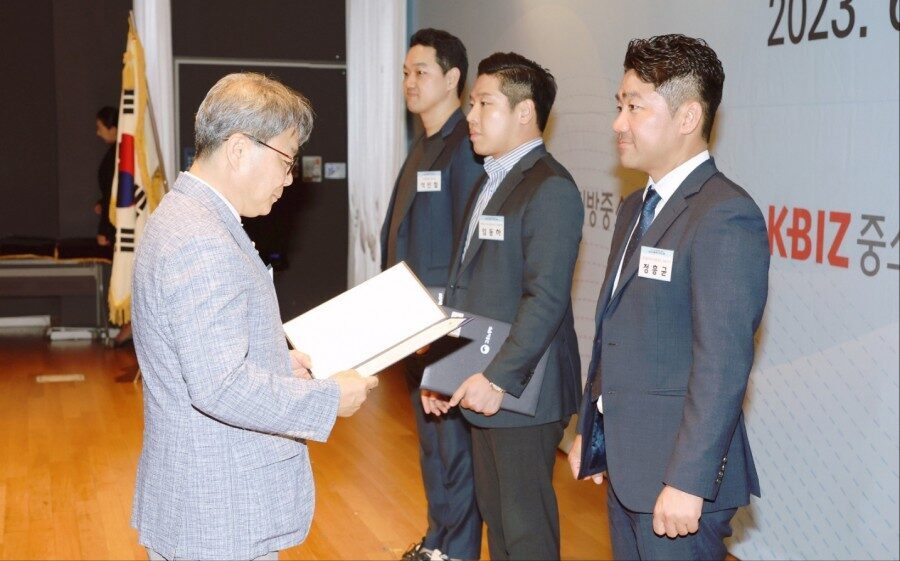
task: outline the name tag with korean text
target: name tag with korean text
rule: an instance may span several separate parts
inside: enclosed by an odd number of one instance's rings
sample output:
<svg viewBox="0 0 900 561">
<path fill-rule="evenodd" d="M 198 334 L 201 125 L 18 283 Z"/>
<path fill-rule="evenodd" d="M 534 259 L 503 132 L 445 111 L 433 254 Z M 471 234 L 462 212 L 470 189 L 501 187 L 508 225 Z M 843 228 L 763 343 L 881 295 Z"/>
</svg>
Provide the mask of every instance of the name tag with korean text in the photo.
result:
<svg viewBox="0 0 900 561">
<path fill-rule="evenodd" d="M 483 240 L 504 241 L 504 216 L 497 216 L 483 215 L 479 218 L 478 227 L 479 239 Z"/>
<path fill-rule="evenodd" d="M 441 172 L 439 171 L 417 171 L 417 192 L 441 192 Z"/>
<path fill-rule="evenodd" d="M 675 251 L 644 246 L 642 246 L 641 251 L 638 272 L 639 277 L 658 280 L 667 282 L 671 281 L 674 252 Z"/>
</svg>

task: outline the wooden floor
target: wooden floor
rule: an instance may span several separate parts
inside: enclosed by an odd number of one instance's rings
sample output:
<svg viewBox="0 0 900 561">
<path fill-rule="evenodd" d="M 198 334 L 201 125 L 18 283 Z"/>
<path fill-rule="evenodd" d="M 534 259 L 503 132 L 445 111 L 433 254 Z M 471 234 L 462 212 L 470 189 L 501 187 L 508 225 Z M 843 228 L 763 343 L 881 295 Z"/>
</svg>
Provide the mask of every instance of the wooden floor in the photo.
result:
<svg viewBox="0 0 900 561">
<path fill-rule="evenodd" d="M 0 338 L 0 559 L 147 559 L 129 522 L 136 465 L 141 448 L 142 420 L 141 388 L 129 382 L 137 363 L 131 350 L 108 350 L 96 344 L 50 342 L 25 338 Z M 313 526 L 306 542 L 281 553 L 281 559 L 397 559 L 408 545 L 420 538 L 425 528 L 425 502 L 419 474 L 415 428 L 400 372 L 382 373 L 380 386 L 356 417 L 338 420 L 329 442 L 310 444 L 317 489 L 317 503 Z M 559 499 L 563 559 L 611 559 L 605 510 L 605 488 L 572 480 L 563 455 L 559 454 L 554 481 Z M 84 382 L 36 383 L 38 374 L 84 374 Z M 488 559 L 485 539 L 482 558 Z"/>
</svg>

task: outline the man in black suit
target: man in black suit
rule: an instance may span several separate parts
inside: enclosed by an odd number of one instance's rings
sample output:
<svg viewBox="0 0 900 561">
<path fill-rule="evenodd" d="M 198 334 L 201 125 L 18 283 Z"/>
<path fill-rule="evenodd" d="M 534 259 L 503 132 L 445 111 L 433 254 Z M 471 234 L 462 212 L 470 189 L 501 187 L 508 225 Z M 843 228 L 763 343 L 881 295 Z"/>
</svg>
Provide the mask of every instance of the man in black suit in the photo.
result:
<svg viewBox="0 0 900 561">
<path fill-rule="evenodd" d="M 460 229 L 467 199 L 483 174 L 480 160 L 473 152 L 459 98 L 463 91 L 468 67 L 466 49 L 459 39 L 442 30 L 421 29 L 412 36 L 404 65 L 403 89 L 409 111 L 419 116 L 424 132 L 413 143 L 408 156 L 398 176 L 381 234 L 382 269 L 404 260 L 425 285 L 440 287 L 446 286 L 453 242 Z M 404 553 L 404 560 L 441 558 L 477 559 L 480 555 L 482 522 L 476 506 L 472 476 L 471 441 L 468 424 L 457 411 L 442 418 L 425 414 L 419 389 L 423 368 L 420 356 L 415 355 L 404 361 L 420 443 L 420 461 L 428 508 L 428 528 L 422 540 Z"/>
<path fill-rule="evenodd" d="M 718 171 L 708 152 L 708 143 L 724 80 L 724 70 L 714 51 L 704 41 L 675 34 L 630 42 L 624 62 L 625 72 L 617 98 L 619 114 L 613 125 L 622 165 L 648 173 L 648 185 L 625 199 L 617 218 L 606 275 L 597 304 L 595 344 L 579 420 L 579 434 L 568 457 L 576 477 L 590 476 L 602 483 L 605 462 L 609 474 L 608 507 L 613 550 L 616 559 L 722 559 L 727 555 L 723 539 L 731 535 L 731 520 L 738 507 L 748 504 L 750 493 L 759 496 L 759 483 L 744 425 L 742 405 L 754 356 L 754 336 L 766 304 L 769 251 L 764 216 L 748 193 Z"/>
<path fill-rule="evenodd" d="M 580 397 L 580 368 L 571 301 L 571 285 L 581 237 L 584 211 L 580 195 L 570 173 L 545 150 L 541 136 L 556 94 L 554 77 L 534 62 L 514 53 L 497 53 L 481 61 L 470 98 L 473 106 L 467 118 L 475 152 L 485 156 L 486 179 L 470 202 L 464 228 L 458 240 L 450 272 L 446 301 L 450 307 L 511 323 L 510 334 L 484 372 L 472 374 L 446 404 L 436 400 L 430 405 L 440 411 L 459 403 L 471 424 L 478 505 L 487 524 L 491 559 L 558 559 L 560 544 L 558 510 L 552 479 L 557 446 Z M 549 357 L 534 417 L 499 409 L 504 391 L 519 398 L 545 351 Z"/>
</svg>

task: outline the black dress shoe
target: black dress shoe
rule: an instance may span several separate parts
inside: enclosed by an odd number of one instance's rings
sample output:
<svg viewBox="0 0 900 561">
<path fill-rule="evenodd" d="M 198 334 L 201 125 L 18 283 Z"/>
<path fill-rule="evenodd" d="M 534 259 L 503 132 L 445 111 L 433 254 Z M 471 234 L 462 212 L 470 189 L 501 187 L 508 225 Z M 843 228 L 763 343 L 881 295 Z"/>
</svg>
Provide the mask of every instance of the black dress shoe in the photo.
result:
<svg viewBox="0 0 900 561">
<path fill-rule="evenodd" d="M 401 558 L 402 561 L 431 561 L 432 550 L 424 547 L 424 536 L 419 542 L 412 545 L 404 552 Z"/>
</svg>

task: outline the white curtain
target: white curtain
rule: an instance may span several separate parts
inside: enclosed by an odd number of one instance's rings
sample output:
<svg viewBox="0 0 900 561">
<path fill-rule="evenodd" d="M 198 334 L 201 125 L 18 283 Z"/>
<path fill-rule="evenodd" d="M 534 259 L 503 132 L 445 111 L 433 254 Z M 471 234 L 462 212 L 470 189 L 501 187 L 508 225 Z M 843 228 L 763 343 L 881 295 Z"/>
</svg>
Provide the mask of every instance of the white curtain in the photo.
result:
<svg viewBox="0 0 900 561">
<path fill-rule="evenodd" d="M 380 272 L 380 233 L 393 184 L 405 151 L 405 108 L 401 87 L 402 69 L 406 39 L 406 0 L 346 0 L 347 27 L 348 155 L 349 219 L 348 286 L 352 287 Z"/>
<path fill-rule="evenodd" d="M 133 0 L 133 8 L 136 28 L 144 50 L 147 83 L 163 161 L 168 183 L 171 185 L 177 173 L 176 166 L 176 149 L 174 139 L 175 116 L 174 111 L 173 60 L 172 52 L 171 9 L 170 0 Z"/>
</svg>

